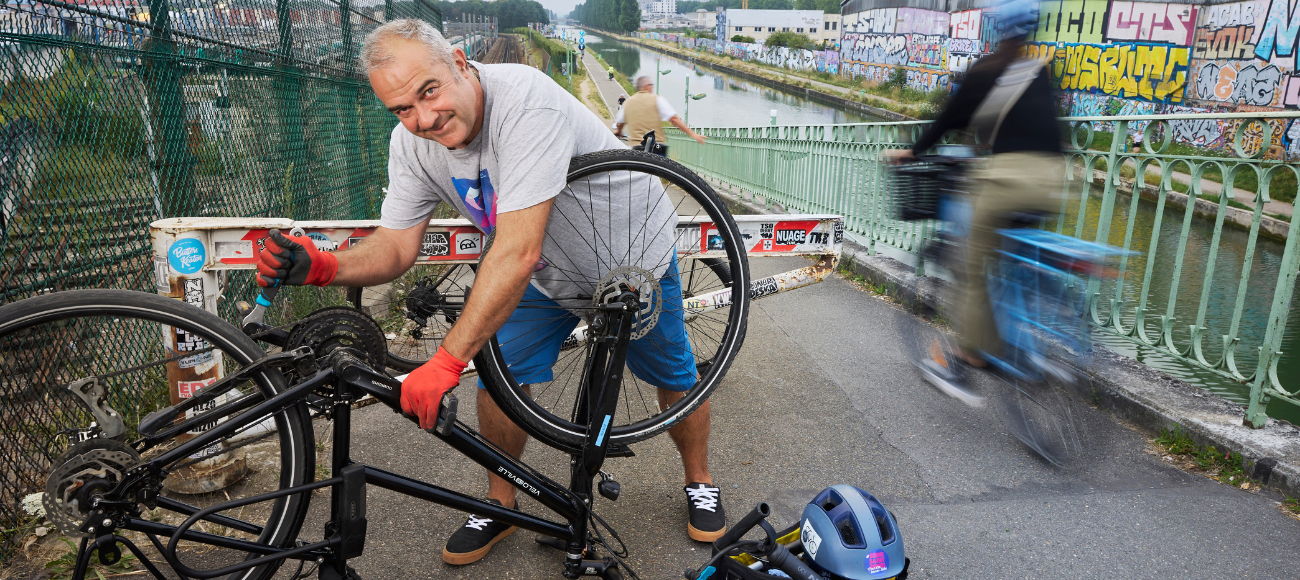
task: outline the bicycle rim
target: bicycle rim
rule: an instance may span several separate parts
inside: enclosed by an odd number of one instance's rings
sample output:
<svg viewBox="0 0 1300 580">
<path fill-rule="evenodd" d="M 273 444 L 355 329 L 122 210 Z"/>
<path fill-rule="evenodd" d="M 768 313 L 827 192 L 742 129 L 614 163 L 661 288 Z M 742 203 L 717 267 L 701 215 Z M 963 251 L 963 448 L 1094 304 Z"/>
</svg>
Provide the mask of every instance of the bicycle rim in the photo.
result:
<svg viewBox="0 0 1300 580">
<path fill-rule="evenodd" d="M 214 381 L 218 373 L 231 374 L 264 355 L 259 347 L 231 325 L 179 301 L 155 295 L 119 290 L 79 290 L 35 297 L 0 307 L 0 394 L 5 400 L 6 428 L 0 442 L 8 479 L 21 482 L 17 497 L 3 499 L 7 508 L 26 494 L 44 491 L 51 472 L 67 465 L 77 453 L 66 454 L 76 440 L 94 433 L 89 407 L 65 388 L 74 380 L 98 376 L 108 405 L 121 414 L 126 431 L 120 442 L 94 437 L 76 446 L 123 452 L 124 444 L 137 440 L 140 419 L 171 404 L 173 394 L 187 395 Z M 159 509 L 144 511 L 144 518 L 174 526 L 187 518 L 185 505 L 200 508 L 311 481 L 314 464 L 312 433 L 304 409 L 297 407 L 276 415 L 222 441 L 221 455 L 203 461 L 196 455 L 171 464 L 159 498 Z M 198 530 L 283 547 L 296 540 L 310 497 L 304 494 L 222 513 L 261 528 L 261 533 L 201 522 Z M 248 554 L 184 542 L 179 557 L 189 565 L 210 569 L 243 561 Z M 279 372 L 267 371 L 238 386 L 242 393 L 258 390 L 267 397 L 285 388 Z M 85 498 L 65 494 L 54 505 L 66 523 L 82 515 Z M 274 562 L 229 577 L 241 580 L 269 578 L 280 565 Z M 179 439 L 143 451 L 145 461 L 174 446 Z M 54 478 L 68 483 L 65 489 L 87 489 L 96 482 Z M 142 535 L 124 532 L 142 547 L 149 545 Z"/>
<path fill-rule="evenodd" d="M 749 288 L 749 274 L 739 233 L 725 208 L 709 186 L 684 167 L 665 158 L 636 151 L 617 150 L 590 154 L 572 160 L 568 186 L 583 188 L 625 183 L 641 185 L 623 189 L 611 188 L 610 199 L 654 200 L 654 195 L 667 195 L 675 213 L 684 218 L 676 231 L 678 278 L 684 303 L 665 303 L 661 316 L 675 315 L 685 319 L 685 332 L 697 374 L 691 379 L 681 397 L 660 411 L 659 389 L 630 365 L 624 373 L 619 408 L 611 423 L 611 442 L 624 444 L 646 439 L 679 422 L 701 405 L 723 378 L 743 340 L 748 304 L 748 293 L 731 292 L 729 305 L 720 309 L 688 311 L 683 306 L 689 298 L 724 294 L 732 288 Z M 554 446 L 573 448 L 581 444 L 586 432 L 586 419 L 576 416 L 587 352 L 581 340 L 571 333 L 554 364 L 540 371 L 507 362 L 506 350 L 525 351 L 555 337 L 542 337 L 540 332 L 510 337 L 505 346 L 494 338 L 484 350 L 485 384 L 503 410 L 532 434 Z M 624 220 L 645 229 L 646 218 L 636 216 L 637 207 L 629 202 L 625 209 L 601 208 L 617 215 L 593 215 L 595 209 L 558 215 L 554 209 L 550 220 L 567 219 L 579 223 L 594 223 L 592 243 L 601 247 L 603 271 L 608 272 L 621 267 L 661 266 L 670 256 L 643 256 L 627 250 L 634 245 L 602 234 L 599 225 Z M 673 373 L 692 373 L 682 360 L 685 349 L 656 341 L 646 349 Z M 571 317 L 571 311 L 557 305 L 565 298 L 552 296 L 553 302 L 523 300 L 518 308 L 535 310 L 530 316 L 542 319 Z M 721 226 L 702 237 L 697 226 L 692 232 L 687 224 L 697 217 Z M 588 303 L 597 292 L 597 276 L 569 272 L 591 288 Z M 580 336 L 586 321 L 573 322 Z"/>
</svg>

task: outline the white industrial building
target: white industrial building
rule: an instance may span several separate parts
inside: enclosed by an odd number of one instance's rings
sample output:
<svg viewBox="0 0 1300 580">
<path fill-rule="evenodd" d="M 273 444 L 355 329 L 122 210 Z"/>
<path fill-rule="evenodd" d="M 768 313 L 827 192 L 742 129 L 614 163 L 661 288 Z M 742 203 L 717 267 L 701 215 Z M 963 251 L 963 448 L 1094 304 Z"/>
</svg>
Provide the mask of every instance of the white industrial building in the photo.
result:
<svg viewBox="0 0 1300 580">
<path fill-rule="evenodd" d="M 720 12 L 702 9 L 698 9 L 694 12 L 685 14 L 691 21 L 691 28 L 701 30 L 715 29 Z"/>
<path fill-rule="evenodd" d="M 676 14 L 677 12 L 676 0 L 661 0 L 657 1 L 649 2 L 650 12 L 660 14 Z"/>
<path fill-rule="evenodd" d="M 835 30 L 831 30 L 821 10 L 760 10 L 726 9 L 718 16 L 715 31 L 717 40 L 726 41 L 737 35 L 752 37 L 758 42 L 763 42 L 770 34 L 778 32 L 791 32 L 805 34 L 814 42 L 830 41 L 837 43 L 840 37 L 837 17 L 834 23 Z"/>
</svg>

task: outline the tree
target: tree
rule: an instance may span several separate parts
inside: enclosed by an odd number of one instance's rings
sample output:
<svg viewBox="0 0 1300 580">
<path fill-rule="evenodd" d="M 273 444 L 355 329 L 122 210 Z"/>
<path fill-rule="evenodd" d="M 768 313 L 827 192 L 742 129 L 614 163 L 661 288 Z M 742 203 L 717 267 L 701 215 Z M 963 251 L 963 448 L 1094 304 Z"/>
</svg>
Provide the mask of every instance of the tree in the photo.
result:
<svg viewBox="0 0 1300 580">
<path fill-rule="evenodd" d="M 744 43 L 751 43 L 755 42 L 755 37 L 745 36 L 737 34 L 733 36 L 730 40 L 733 42 Z"/>
<path fill-rule="evenodd" d="M 619 16 L 619 30 L 626 32 L 635 31 L 640 27 L 641 15 L 640 9 L 636 0 L 622 0 Z"/>
<path fill-rule="evenodd" d="M 768 36 L 764 43 L 765 47 L 770 48 L 783 46 L 794 49 L 803 49 L 808 48 L 812 44 L 808 36 L 804 34 L 788 32 L 776 32 Z"/>
</svg>

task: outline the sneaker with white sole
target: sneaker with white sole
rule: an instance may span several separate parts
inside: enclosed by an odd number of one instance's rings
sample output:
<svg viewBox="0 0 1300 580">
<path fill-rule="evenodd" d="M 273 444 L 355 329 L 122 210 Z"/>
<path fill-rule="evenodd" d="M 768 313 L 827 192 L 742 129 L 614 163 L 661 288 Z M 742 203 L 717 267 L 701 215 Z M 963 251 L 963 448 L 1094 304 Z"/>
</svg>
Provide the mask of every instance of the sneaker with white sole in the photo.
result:
<svg viewBox="0 0 1300 580">
<path fill-rule="evenodd" d="M 726 519 L 724 510 L 720 503 L 720 489 L 709 484 L 695 482 L 686 486 L 683 490 L 687 493 L 688 507 L 688 522 L 687 529 L 689 537 L 694 540 L 704 542 L 713 542 L 722 536 L 726 530 Z"/>
<path fill-rule="evenodd" d="M 495 544 L 516 530 L 517 528 L 491 519 L 471 514 L 465 524 L 449 537 L 442 556 L 445 563 L 456 565 L 463 565 L 472 563 L 484 558 Z M 498 500 L 488 499 L 489 503 L 501 505 Z"/>
</svg>

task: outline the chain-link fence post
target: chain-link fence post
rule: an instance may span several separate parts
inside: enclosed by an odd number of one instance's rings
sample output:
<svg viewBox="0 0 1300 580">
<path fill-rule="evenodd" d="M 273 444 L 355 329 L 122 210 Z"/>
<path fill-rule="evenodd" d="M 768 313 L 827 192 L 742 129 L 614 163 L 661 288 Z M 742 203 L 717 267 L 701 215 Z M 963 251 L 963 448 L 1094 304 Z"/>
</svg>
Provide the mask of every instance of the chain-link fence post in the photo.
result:
<svg viewBox="0 0 1300 580">
<path fill-rule="evenodd" d="M 302 127 L 301 84 L 297 68 L 293 65 L 295 55 L 290 6 L 290 0 L 276 0 L 277 26 L 279 37 L 277 72 L 274 84 L 278 102 L 280 131 L 278 152 L 280 157 L 280 205 L 277 217 L 285 217 L 296 220 L 305 219 L 309 212 L 305 205 L 308 200 L 304 186 L 306 182 L 304 146 Z"/>
<path fill-rule="evenodd" d="M 170 0 L 148 0 L 152 28 L 148 51 L 156 55 L 145 60 L 144 77 L 148 98 L 147 105 L 156 155 L 154 170 L 165 216 L 191 215 L 197 208 L 193 170 L 195 163 L 187 144 L 185 107 L 181 92 L 182 70 L 176 57 L 176 47 L 171 37 Z"/>
</svg>

